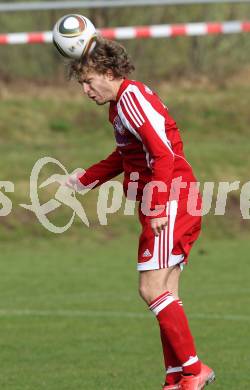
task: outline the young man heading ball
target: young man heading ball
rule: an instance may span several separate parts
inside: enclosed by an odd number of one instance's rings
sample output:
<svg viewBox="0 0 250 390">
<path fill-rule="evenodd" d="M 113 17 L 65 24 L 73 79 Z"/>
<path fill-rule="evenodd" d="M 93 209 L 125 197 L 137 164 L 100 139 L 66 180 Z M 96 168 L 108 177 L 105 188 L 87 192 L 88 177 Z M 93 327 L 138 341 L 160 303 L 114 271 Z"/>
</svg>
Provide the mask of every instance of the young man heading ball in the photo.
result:
<svg viewBox="0 0 250 390">
<path fill-rule="evenodd" d="M 89 55 L 70 62 L 70 75 L 80 83 L 86 96 L 98 105 L 109 103 L 109 119 L 114 129 L 116 148 L 108 157 L 88 168 L 85 173 L 70 177 L 68 181 L 68 186 L 82 185 L 87 186 L 98 180 L 98 186 L 124 172 L 124 191 L 126 196 L 130 196 L 128 189 L 131 179 L 138 183 L 135 199 L 139 202 L 138 212 L 142 230 L 139 240 L 138 258 L 139 284 L 140 295 L 157 318 L 159 325 L 166 370 L 165 384 L 163 389 L 198 390 L 202 389 L 215 378 L 213 371 L 199 360 L 193 339 L 184 310 L 178 294 L 178 285 L 182 266 L 187 263 L 190 251 L 200 232 L 201 226 L 201 217 L 198 213 L 189 211 L 201 209 L 201 202 L 192 168 L 185 158 L 181 137 L 175 122 L 158 96 L 142 83 L 128 78 L 134 67 L 125 50 L 120 44 L 97 37 L 95 48 Z"/>
</svg>

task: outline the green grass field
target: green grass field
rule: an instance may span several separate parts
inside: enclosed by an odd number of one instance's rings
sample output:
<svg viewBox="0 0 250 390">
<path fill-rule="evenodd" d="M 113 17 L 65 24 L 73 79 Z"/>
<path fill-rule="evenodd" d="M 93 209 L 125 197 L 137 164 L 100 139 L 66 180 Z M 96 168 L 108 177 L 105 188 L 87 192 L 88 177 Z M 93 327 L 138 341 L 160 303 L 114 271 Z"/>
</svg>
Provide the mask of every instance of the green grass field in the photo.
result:
<svg viewBox="0 0 250 390">
<path fill-rule="evenodd" d="M 58 238 L 50 241 L 46 239 L 19 245 L 2 245 L 0 310 L 1 332 L 1 369 L 0 388 L 8 390 L 49 389 L 53 390 L 70 389 L 113 390 L 118 389 L 160 389 L 160 382 L 164 375 L 156 321 L 138 297 L 135 264 L 136 242 L 130 233 L 118 240 L 112 239 L 105 243 L 85 240 L 72 242 Z M 215 369 L 218 377 L 214 389 L 225 390 L 237 383 L 237 389 L 245 390 L 249 389 L 249 332 L 250 312 L 248 303 L 249 289 L 249 263 L 247 254 L 250 249 L 250 242 L 239 240 L 222 240 L 214 243 L 201 239 L 194 249 L 190 264 L 183 274 L 182 296 L 196 340 L 200 356 Z"/>
<path fill-rule="evenodd" d="M 98 108 L 83 101 L 73 88 L 69 91 L 49 88 L 27 89 L 25 98 L 20 87 L 11 92 L 5 86 L 1 89 L 0 112 L 1 156 L 0 160 L 1 180 L 12 180 L 15 185 L 15 192 L 8 195 L 13 203 L 13 211 L 8 217 L 0 217 L 1 251 L 0 274 L 1 367 L 0 388 L 4 390 L 77 390 L 81 389 L 96 390 L 155 390 L 159 389 L 164 375 L 157 323 L 139 297 L 137 291 L 136 253 L 139 227 L 135 217 L 126 217 L 119 214 L 112 217 L 108 226 L 99 226 L 95 208 L 97 192 L 88 195 L 86 199 L 87 212 L 91 220 L 91 229 L 87 229 L 78 219 L 67 233 L 57 236 L 41 227 L 33 214 L 19 207 L 18 203 L 29 203 L 29 175 L 36 160 L 46 155 L 59 159 L 69 171 L 79 166 L 85 167 L 107 155 L 114 146 L 111 129 L 105 121 L 105 108 Z M 248 302 L 250 269 L 249 264 L 249 222 L 241 219 L 239 208 L 239 191 L 230 197 L 225 217 L 215 217 L 212 212 L 204 218 L 203 233 L 192 253 L 190 264 L 183 273 L 181 296 L 188 314 L 200 356 L 215 369 L 218 377 L 213 389 L 224 390 L 231 388 L 249 390 L 249 340 L 250 311 Z M 249 87 L 236 85 L 222 89 L 207 87 L 163 87 L 162 95 L 182 128 L 186 146 L 186 153 L 200 180 L 240 180 L 242 184 L 249 179 Z M 63 208 L 55 216 L 55 221 L 64 224 L 70 211 Z M 43 194 L 44 199 L 54 195 L 53 187 Z M 44 178 L 53 172 L 54 167 L 49 167 L 44 173 Z M 241 105 L 234 104 L 240 95 Z"/>
</svg>

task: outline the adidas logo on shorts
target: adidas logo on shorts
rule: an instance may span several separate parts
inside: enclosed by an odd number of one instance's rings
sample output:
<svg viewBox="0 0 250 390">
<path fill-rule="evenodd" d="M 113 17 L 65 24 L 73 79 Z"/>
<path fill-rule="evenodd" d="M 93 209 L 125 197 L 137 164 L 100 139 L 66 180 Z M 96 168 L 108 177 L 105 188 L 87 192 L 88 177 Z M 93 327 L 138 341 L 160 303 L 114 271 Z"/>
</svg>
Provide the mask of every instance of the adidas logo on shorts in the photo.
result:
<svg viewBox="0 0 250 390">
<path fill-rule="evenodd" d="M 148 257 L 152 256 L 151 251 L 150 253 L 149 249 L 146 249 L 142 256 L 144 257 Z"/>
</svg>

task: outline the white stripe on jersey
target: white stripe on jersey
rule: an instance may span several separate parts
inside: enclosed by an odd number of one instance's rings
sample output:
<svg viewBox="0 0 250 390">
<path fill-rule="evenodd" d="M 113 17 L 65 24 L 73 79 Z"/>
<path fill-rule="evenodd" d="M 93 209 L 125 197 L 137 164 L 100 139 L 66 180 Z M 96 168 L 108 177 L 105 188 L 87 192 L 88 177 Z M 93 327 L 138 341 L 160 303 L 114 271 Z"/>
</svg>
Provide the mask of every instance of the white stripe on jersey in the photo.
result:
<svg viewBox="0 0 250 390">
<path fill-rule="evenodd" d="M 130 123 L 126 117 L 124 113 L 122 107 L 121 109 L 120 101 L 117 105 L 118 114 L 124 126 L 138 139 L 142 142 L 142 140 L 139 134 L 138 133 L 135 129 Z"/>
<path fill-rule="evenodd" d="M 133 99 L 131 93 L 128 92 L 128 93 L 125 92 L 124 96 L 127 96 L 130 102 L 133 107 L 133 109 L 134 109 L 141 120 L 142 124 L 146 121 L 145 120 L 140 112 Z"/>
<path fill-rule="evenodd" d="M 118 110 L 118 114 L 122 121 L 125 127 L 133 134 L 134 134 L 137 139 L 138 139 L 142 142 L 142 140 L 140 136 L 136 131 L 131 125 L 129 121 L 127 119 L 125 115 L 122 110 L 120 105 L 117 106 Z M 143 149 L 145 153 L 146 162 L 148 167 L 151 169 L 150 156 L 150 155 L 145 145 L 142 143 Z"/>
<path fill-rule="evenodd" d="M 124 94 L 123 98 L 122 99 L 122 103 L 123 103 L 130 118 L 132 119 L 133 123 L 135 123 L 136 127 L 140 127 L 144 122 L 141 121 L 132 107 L 127 94 Z"/>
<path fill-rule="evenodd" d="M 191 167 L 190 163 L 182 156 L 177 154 L 174 155 L 176 156 L 183 159 L 187 164 Z"/>
<path fill-rule="evenodd" d="M 138 121 L 134 121 L 134 109 L 131 116 L 131 110 L 128 109 L 128 105 L 125 105 L 125 101 L 124 96 L 127 98 L 128 95 L 131 102 L 133 100 L 133 108 L 136 107 L 136 112 L 141 118 L 141 114 L 135 103 L 132 98 L 131 93 L 132 92 L 134 93 L 143 111 L 145 116 L 149 120 L 150 124 L 160 138 L 172 154 L 174 155 L 171 146 L 171 142 L 168 140 L 165 129 L 165 118 L 158 112 L 152 106 L 143 95 L 137 86 L 133 85 L 129 85 L 126 89 L 121 96 L 120 100 L 118 103 L 118 113 L 119 111 L 119 106 L 121 112 L 122 110 L 120 103 L 122 101 L 126 108 L 127 113 L 130 117 L 131 121 L 135 124 L 135 128 L 137 128 L 138 128 Z M 133 134 L 135 134 L 135 130 L 134 128 Z"/>
</svg>

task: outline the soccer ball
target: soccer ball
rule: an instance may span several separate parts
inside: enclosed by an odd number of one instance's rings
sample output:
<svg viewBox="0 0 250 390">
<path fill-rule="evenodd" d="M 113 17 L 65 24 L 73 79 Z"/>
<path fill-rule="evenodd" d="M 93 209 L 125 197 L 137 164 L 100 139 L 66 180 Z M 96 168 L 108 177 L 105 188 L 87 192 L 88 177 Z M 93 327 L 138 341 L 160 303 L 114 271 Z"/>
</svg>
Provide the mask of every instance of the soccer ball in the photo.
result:
<svg viewBox="0 0 250 390">
<path fill-rule="evenodd" d="M 81 15 L 75 14 L 69 14 L 71 15 L 66 15 L 59 19 L 55 25 L 53 31 L 53 42 L 58 51 L 65 57 L 75 59 L 79 59 L 84 56 L 85 56 L 93 50 L 96 44 L 96 39 L 97 33 L 95 27 L 89 19 Z"/>
</svg>

